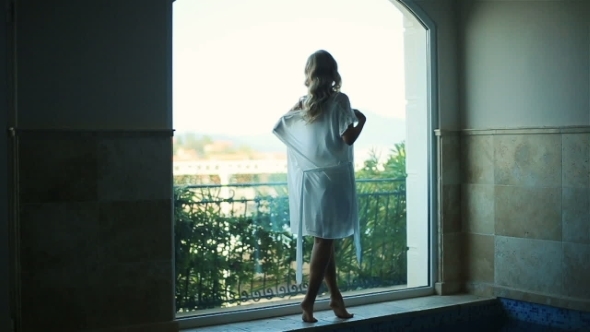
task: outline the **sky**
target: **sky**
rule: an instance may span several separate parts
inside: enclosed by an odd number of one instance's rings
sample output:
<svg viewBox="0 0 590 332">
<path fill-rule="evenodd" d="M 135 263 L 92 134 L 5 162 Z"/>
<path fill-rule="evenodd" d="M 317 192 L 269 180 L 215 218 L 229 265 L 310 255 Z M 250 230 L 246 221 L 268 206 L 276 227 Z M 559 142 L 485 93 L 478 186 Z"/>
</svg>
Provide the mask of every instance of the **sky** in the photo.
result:
<svg viewBox="0 0 590 332">
<path fill-rule="evenodd" d="M 387 0 L 179 0 L 174 2 L 173 77 L 174 128 L 180 131 L 192 131 L 205 134 L 250 135 L 269 133 L 278 119 L 306 92 L 303 72 L 307 56 L 319 49 L 326 49 L 336 58 L 343 81 L 342 91 L 348 95 L 353 107 L 391 118 L 404 119 L 405 115 L 403 45 L 403 15 Z"/>
</svg>

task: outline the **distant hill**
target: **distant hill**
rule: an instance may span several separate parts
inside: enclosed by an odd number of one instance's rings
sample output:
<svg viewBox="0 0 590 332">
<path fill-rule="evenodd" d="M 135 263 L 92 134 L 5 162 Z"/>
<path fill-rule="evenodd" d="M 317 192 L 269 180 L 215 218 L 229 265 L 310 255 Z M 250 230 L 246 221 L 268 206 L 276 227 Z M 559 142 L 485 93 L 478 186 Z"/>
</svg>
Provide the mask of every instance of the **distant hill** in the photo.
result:
<svg viewBox="0 0 590 332">
<path fill-rule="evenodd" d="M 391 147 L 394 143 L 398 143 L 406 139 L 406 127 L 405 120 L 383 117 L 368 111 L 364 113 L 367 117 L 367 122 L 361 135 L 355 145 L 356 149 L 361 150 L 365 150 L 374 147 Z M 264 134 L 241 136 L 233 136 L 225 134 L 213 133 L 195 133 L 201 136 L 208 136 L 215 140 L 229 140 L 235 142 L 236 145 L 245 145 L 255 150 L 263 152 L 281 152 L 285 150 L 284 146 L 270 131 Z M 182 135 L 184 132 L 177 132 L 177 135 Z"/>
</svg>

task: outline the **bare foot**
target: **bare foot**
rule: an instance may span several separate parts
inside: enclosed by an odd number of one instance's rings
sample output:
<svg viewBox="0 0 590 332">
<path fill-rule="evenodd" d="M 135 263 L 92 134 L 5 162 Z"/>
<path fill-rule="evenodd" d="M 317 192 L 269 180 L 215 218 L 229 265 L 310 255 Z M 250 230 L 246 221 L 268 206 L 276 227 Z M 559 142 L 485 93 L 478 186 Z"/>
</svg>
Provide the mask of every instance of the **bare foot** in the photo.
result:
<svg viewBox="0 0 590 332">
<path fill-rule="evenodd" d="M 330 306 L 337 317 L 343 319 L 348 319 L 353 317 L 353 314 L 349 313 L 346 309 L 343 299 L 341 297 L 339 298 L 335 298 L 331 300 L 330 305 Z"/>
<path fill-rule="evenodd" d="M 302 301 L 301 306 L 303 312 L 302 315 L 302 320 L 305 322 L 309 323 L 313 323 L 317 322 L 317 320 L 313 315 L 313 304 L 310 305 Z"/>
</svg>

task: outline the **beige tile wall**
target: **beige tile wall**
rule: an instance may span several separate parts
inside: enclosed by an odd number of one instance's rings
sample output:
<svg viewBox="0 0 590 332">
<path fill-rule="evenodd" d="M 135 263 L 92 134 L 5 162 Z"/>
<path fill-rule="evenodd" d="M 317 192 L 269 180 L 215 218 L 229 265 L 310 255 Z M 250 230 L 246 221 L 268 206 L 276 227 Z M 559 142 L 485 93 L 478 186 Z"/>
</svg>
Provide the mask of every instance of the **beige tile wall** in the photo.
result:
<svg viewBox="0 0 590 332">
<path fill-rule="evenodd" d="M 161 132 L 149 133 L 51 132 L 23 132 L 18 136 L 19 151 L 19 210 L 21 269 L 21 331 L 85 331 L 106 329 L 103 331 L 177 331 L 178 327 L 174 321 L 174 301 L 173 278 L 171 133 Z"/>
<path fill-rule="evenodd" d="M 468 290 L 478 294 L 502 296 L 578 309 L 590 310 L 590 207 L 589 190 L 590 128 L 554 128 L 550 129 L 469 131 L 461 134 L 461 167 L 462 179 L 461 196 L 462 228 L 465 238 L 464 276 Z"/>
<path fill-rule="evenodd" d="M 464 284 L 464 271 L 462 267 L 462 255 L 464 243 L 464 238 L 462 230 L 461 201 L 461 175 L 460 152 L 460 137 L 456 132 L 446 133 L 437 132 L 438 142 L 438 181 L 439 239 L 439 258 L 439 275 L 435 287 L 438 294 L 445 295 L 462 292 Z"/>
</svg>

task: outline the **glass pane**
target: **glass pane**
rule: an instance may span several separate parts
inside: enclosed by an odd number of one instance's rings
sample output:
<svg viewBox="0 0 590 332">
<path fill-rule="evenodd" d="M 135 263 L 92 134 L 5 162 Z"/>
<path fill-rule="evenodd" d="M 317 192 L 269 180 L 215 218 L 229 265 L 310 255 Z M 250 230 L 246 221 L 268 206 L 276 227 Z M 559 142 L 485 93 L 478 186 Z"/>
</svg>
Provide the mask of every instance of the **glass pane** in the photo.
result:
<svg viewBox="0 0 590 332">
<path fill-rule="evenodd" d="M 176 280 L 176 304 L 179 316 L 272 305 L 300 299 L 305 292 L 313 238 L 304 238 L 304 285 L 295 283 L 295 239 L 290 230 L 286 174 L 286 148 L 271 132 L 274 123 L 305 93 L 303 70 L 307 56 L 319 49 L 326 49 L 336 58 L 343 81 L 342 91 L 349 96 L 353 107 L 361 110 L 368 118 L 363 134 L 355 144 L 355 163 L 364 262 L 358 266 L 352 237 L 336 241 L 338 283 L 344 295 L 369 294 L 376 291 L 406 289 L 409 276 L 417 280 L 410 287 L 427 286 L 428 243 L 410 236 L 408 231 L 407 160 L 414 164 L 427 160 L 427 127 L 421 127 L 427 118 L 426 80 L 416 80 L 415 75 L 426 73 L 426 34 L 411 34 L 403 12 L 387 0 L 340 1 L 336 0 L 203 0 L 197 1 L 181 0 L 174 3 L 174 125 L 177 130 L 174 146 Z M 415 188 L 412 198 L 417 231 L 429 223 L 415 212 L 428 209 L 428 193 Z M 408 260 L 408 240 L 421 254 L 413 265 Z M 408 64 L 408 55 L 424 60 L 423 65 Z M 418 187 L 428 182 L 418 166 Z M 423 113 L 416 117 L 407 116 L 411 109 Z M 416 37 L 423 45 L 408 51 L 408 45 L 418 45 Z M 319 299 L 328 293 L 323 285 Z M 414 148 L 406 154 L 406 143 Z"/>
</svg>

